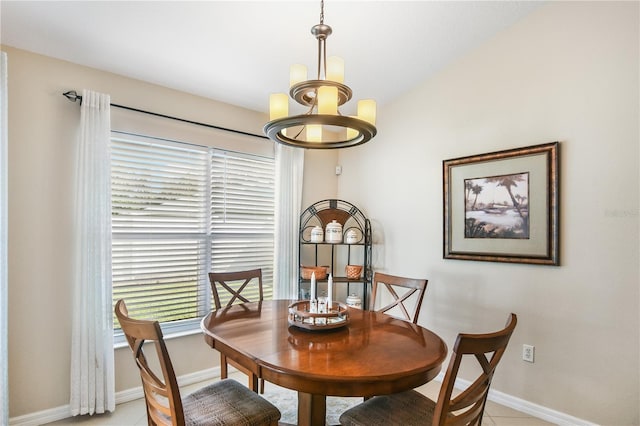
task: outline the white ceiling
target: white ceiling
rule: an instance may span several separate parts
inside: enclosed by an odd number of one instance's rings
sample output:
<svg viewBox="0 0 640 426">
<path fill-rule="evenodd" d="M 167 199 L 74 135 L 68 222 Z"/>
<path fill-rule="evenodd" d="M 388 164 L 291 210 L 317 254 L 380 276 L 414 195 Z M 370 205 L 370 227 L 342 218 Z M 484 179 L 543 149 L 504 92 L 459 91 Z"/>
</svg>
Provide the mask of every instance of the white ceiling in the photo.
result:
<svg viewBox="0 0 640 426">
<path fill-rule="evenodd" d="M 311 27 L 319 22 L 320 1 L 300 0 L 292 1 L 20 1 L 0 0 L 1 43 L 10 46 L 100 69 L 259 111 L 267 111 L 269 93 L 288 91 L 289 65 L 299 62 L 308 66 L 310 78 L 314 78 L 317 66 L 317 42 L 310 32 Z M 334 29 L 327 42 L 327 54 L 344 57 L 345 63 L 345 83 L 354 91 L 354 99 L 371 98 L 384 105 L 478 46 L 543 4 L 538 1 L 361 1 L 325 0 L 325 22 Z"/>
</svg>

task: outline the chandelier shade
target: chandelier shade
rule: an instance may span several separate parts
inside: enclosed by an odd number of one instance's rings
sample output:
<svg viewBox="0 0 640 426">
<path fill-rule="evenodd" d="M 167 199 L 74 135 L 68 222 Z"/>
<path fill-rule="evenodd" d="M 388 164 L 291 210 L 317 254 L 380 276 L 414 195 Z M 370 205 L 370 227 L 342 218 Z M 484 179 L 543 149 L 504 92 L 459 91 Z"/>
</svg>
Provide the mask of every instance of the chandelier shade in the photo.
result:
<svg viewBox="0 0 640 426">
<path fill-rule="evenodd" d="M 324 0 L 321 4 L 320 24 L 313 26 L 311 32 L 318 41 L 318 66 L 316 79 L 307 79 L 307 67 L 299 64 L 292 65 L 290 71 L 290 84 L 289 97 L 307 110 L 304 114 L 289 115 L 289 99 L 285 93 L 271 94 L 270 99 L 270 120 L 264 127 L 264 132 L 270 140 L 290 146 L 313 149 L 328 149 L 343 148 L 360 145 L 372 139 L 378 133 L 375 126 L 376 112 L 375 100 L 362 100 L 358 102 L 357 116 L 350 116 L 341 114 L 339 107 L 350 101 L 353 95 L 352 91 L 344 82 L 344 59 L 334 56 L 326 58 L 326 39 L 332 32 L 331 27 L 324 24 Z"/>
</svg>

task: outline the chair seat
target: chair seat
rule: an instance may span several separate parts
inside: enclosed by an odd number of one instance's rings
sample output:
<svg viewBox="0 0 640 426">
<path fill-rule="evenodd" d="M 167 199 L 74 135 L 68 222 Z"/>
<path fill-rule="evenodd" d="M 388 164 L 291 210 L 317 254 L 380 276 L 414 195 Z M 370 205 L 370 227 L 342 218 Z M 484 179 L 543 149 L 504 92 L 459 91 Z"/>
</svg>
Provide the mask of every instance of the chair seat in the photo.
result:
<svg viewBox="0 0 640 426">
<path fill-rule="evenodd" d="M 256 393 L 232 379 L 225 379 L 202 388 L 182 398 L 186 425 L 244 425 L 248 426 L 276 424 L 282 415 L 276 407 Z"/>
<path fill-rule="evenodd" d="M 344 412 L 339 419 L 341 425 L 348 426 L 391 426 L 396 425 L 401 426 L 430 425 L 432 421 L 436 404 L 434 401 L 414 390 L 389 395 L 377 396 L 369 399 L 363 403 L 356 406 Z"/>
</svg>

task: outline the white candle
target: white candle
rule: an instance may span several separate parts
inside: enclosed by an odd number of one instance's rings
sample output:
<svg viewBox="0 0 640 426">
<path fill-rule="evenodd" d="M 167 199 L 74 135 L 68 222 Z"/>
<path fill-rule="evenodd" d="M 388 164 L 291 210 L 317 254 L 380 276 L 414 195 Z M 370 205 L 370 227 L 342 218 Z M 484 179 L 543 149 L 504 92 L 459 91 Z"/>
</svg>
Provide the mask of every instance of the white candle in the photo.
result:
<svg viewBox="0 0 640 426">
<path fill-rule="evenodd" d="M 290 68 L 290 87 L 307 80 L 307 68 L 305 65 L 297 64 L 293 64 Z"/>
<path fill-rule="evenodd" d="M 332 299 L 333 283 L 332 276 L 333 275 L 329 274 L 328 283 L 328 289 L 327 308 L 327 312 L 331 312 L 332 304 Z"/>
<path fill-rule="evenodd" d="M 357 116 L 358 118 L 368 122 L 373 125 L 375 125 L 376 117 L 376 104 L 374 100 L 362 100 L 358 101 L 357 108 Z"/>
<path fill-rule="evenodd" d="M 331 56 L 327 58 L 326 69 L 326 79 L 340 83 L 344 83 L 344 59 L 336 56 Z"/>
<path fill-rule="evenodd" d="M 338 99 L 338 94 L 337 87 L 321 86 L 318 90 L 318 113 L 321 114 L 333 115 L 337 115 Z"/>
<path fill-rule="evenodd" d="M 316 300 L 316 281 L 315 272 L 313 272 L 311 277 L 310 290 L 311 295 L 310 300 Z"/>
</svg>

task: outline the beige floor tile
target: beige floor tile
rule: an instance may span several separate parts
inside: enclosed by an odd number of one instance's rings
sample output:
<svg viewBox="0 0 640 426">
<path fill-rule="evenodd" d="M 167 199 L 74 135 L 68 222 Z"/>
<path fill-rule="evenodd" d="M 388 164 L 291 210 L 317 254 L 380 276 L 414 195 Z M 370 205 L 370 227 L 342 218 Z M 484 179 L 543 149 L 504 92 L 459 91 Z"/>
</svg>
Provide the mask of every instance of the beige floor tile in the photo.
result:
<svg viewBox="0 0 640 426">
<path fill-rule="evenodd" d="M 144 417 L 134 424 L 131 426 L 148 426 L 148 421 L 146 415 Z"/>
<path fill-rule="evenodd" d="M 48 424 L 57 426 L 66 425 L 101 426 L 120 426 L 135 425 L 141 421 L 145 424 L 147 424 L 146 414 L 144 402 L 142 399 L 132 401 L 117 405 L 114 413 L 98 414 L 91 416 L 88 415 L 72 417 Z"/>
<path fill-rule="evenodd" d="M 496 424 L 490 416 L 485 412 L 483 416 L 482 422 L 482 426 L 496 426 Z"/>
<path fill-rule="evenodd" d="M 115 414 L 121 419 L 128 419 L 134 424 L 140 423 L 147 424 L 146 408 L 145 403 L 143 398 L 136 400 L 121 404 L 117 406 Z"/>
<path fill-rule="evenodd" d="M 485 413 L 491 416 L 512 417 L 521 417 L 526 415 L 516 410 L 496 403 L 488 400 L 485 407 Z"/>
<path fill-rule="evenodd" d="M 431 381 L 415 389 L 435 402 L 437 400 L 441 385 L 441 383 L 436 381 Z"/>
</svg>

